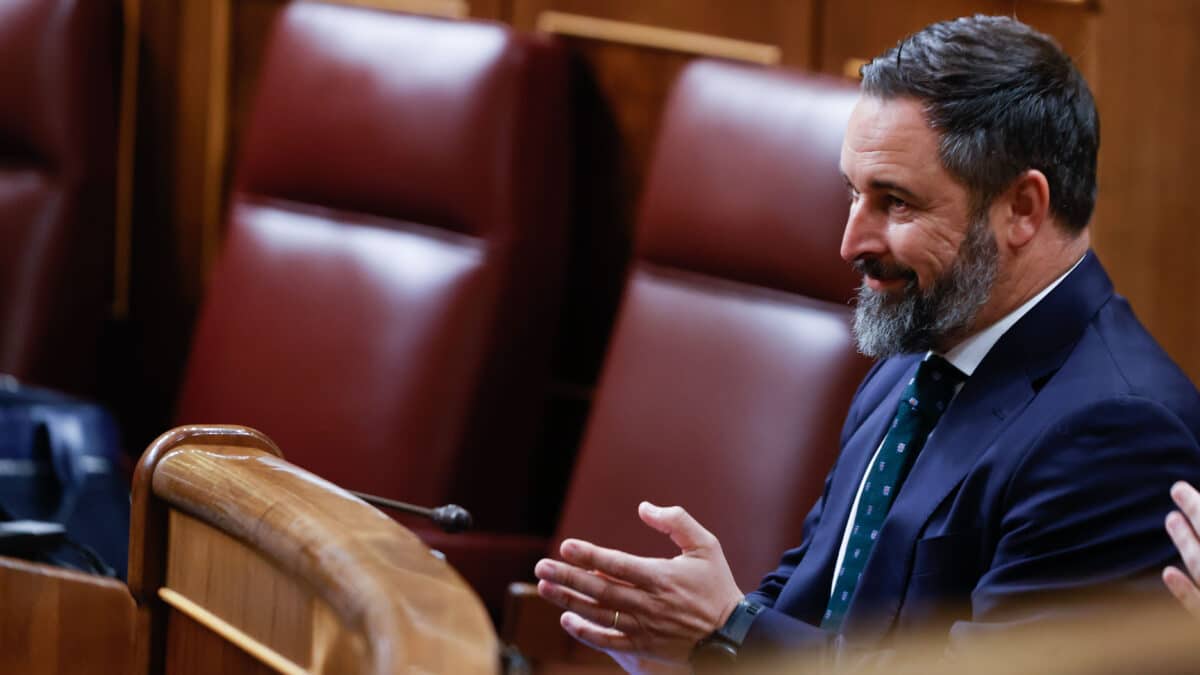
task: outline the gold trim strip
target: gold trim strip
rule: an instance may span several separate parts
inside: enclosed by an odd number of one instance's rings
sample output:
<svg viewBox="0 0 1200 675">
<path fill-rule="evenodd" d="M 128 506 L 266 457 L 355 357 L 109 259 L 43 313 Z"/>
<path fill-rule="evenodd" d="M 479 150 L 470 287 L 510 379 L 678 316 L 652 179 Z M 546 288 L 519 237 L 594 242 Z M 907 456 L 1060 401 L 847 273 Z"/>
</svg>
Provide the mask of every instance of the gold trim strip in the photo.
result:
<svg viewBox="0 0 1200 675">
<path fill-rule="evenodd" d="M 545 11 L 538 16 L 536 27 L 538 31 L 685 53 L 709 57 L 722 58 L 768 65 L 775 65 L 781 62 L 781 49 L 775 45 L 626 22 L 551 11 Z"/>
<path fill-rule="evenodd" d="M 1076 6 L 1091 12 L 1098 12 L 1100 9 L 1100 4 L 1101 0 L 1029 0 L 1035 4 L 1063 5 L 1064 6 Z"/>
<path fill-rule="evenodd" d="M 203 626 L 213 631 L 260 662 L 285 675 L 310 675 L 309 671 L 280 654 L 179 593 L 167 587 L 161 587 L 158 592 L 159 597 L 166 603 Z"/>
<path fill-rule="evenodd" d="M 123 34 L 120 101 L 117 143 L 113 256 L 113 297 L 111 311 L 114 318 L 125 319 L 129 315 L 132 250 L 132 222 L 137 109 L 141 0 L 125 0 L 123 5 L 124 27 Z"/>
<path fill-rule="evenodd" d="M 205 168 L 203 182 L 201 261 L 203 268 L 202 274 L 206 276 L 212 265 L 219 247 L 225 170 L 227 162 L 227 127 L 228 123 L 231 35 L 232 21 L 230 0 L 210 0 L 210 30 L 207 120 L 205 155 Z"/>
<path fill-rule="evenodd" d="M 322 0 L 329 3 L 364 7 L 374 9 L 427 15 L 455 19 L 463 19 L 469 17 L 469 3 L 465 0 Z"/>
</svg>

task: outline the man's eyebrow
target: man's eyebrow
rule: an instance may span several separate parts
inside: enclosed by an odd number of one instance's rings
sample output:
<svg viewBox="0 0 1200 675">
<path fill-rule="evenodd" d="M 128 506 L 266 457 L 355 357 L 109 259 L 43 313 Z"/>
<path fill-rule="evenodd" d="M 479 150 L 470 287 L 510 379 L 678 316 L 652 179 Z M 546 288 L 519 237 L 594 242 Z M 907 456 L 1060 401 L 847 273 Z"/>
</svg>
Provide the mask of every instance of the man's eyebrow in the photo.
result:
<svg viewBox="0 0 1200 675">
<path fill-rule="evenodd" d="M 875 190 L 888 191 L 898 193 L 907 200 L 916 202 L 920 200 L 915 193 L 900 185 L 889 181 L 881 180 L 871 180 L 870 187 Z"/>
<path fill-rule="evenodd" d="M 918 196 L 910 190 L 896 183 L 889 181 L 876 179 L 869 182 L 869 187 L 874 190 L 889 191 L 897 193 L 904 197 L 906 200 L 915 202 L 918 201 Z M 840 175 L 848 189 L 857 190 L 845 172 L 839 171 Z"/>
</svg>

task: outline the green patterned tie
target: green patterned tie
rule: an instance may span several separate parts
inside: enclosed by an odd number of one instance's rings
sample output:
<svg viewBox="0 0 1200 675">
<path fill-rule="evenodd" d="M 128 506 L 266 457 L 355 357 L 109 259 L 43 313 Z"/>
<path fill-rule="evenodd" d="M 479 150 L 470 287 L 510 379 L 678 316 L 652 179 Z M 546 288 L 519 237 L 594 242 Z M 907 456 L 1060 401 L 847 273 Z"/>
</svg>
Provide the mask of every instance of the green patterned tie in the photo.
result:
<svg viewBox="0 0 1200 675">
<path fill-rule="evenodd" d="M 931 355 L 918 366 L 916 374 L 905 389 L 892 424 L 865 479 L 852 528 L 834 588 L 821 624 L 822 628 L 836 632 L 840 631 L 849 605 L 891 505 L 911 466 L 937 422 L 955 394 L 957 385 L 965 380 L 965 375 L 938 355 Z"/>
</svg>

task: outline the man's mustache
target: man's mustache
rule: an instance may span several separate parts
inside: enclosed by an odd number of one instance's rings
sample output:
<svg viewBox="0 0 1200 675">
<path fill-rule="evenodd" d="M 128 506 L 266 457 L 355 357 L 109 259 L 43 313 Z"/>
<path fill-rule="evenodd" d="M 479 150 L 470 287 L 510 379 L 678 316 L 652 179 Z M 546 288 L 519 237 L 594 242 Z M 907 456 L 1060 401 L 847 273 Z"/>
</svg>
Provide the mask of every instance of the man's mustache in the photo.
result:
<svg viewBox="0 0 1200 675">
<path fill-rule="evenodd" d="M 868 276 L 881 281 L 888 281 L 901 279 L 912 282 L 917 280 L 917 273 L 912 268 L 899 264 L 888 264 L 876 257 L 863 257 L 852 261 L 852 267 L 857 273 Z"/>
</svg>

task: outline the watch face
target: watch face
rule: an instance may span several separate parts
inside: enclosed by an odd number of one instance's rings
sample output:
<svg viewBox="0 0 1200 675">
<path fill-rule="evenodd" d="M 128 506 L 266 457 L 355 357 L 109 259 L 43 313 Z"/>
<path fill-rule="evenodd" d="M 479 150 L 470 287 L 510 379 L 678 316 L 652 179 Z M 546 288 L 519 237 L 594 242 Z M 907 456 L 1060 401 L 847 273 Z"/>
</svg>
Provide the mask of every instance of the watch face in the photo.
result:
<svg viewBox="0 0 1200 675">
<path fill-rule="evenodd" d="M 704 675 L 727 672 L 736 662 L 737 650 L 733 645 L 718 638 L 709 637 L 700 642 L 693 650 L 690 661 L 696 673 Z"/>
</svg>

